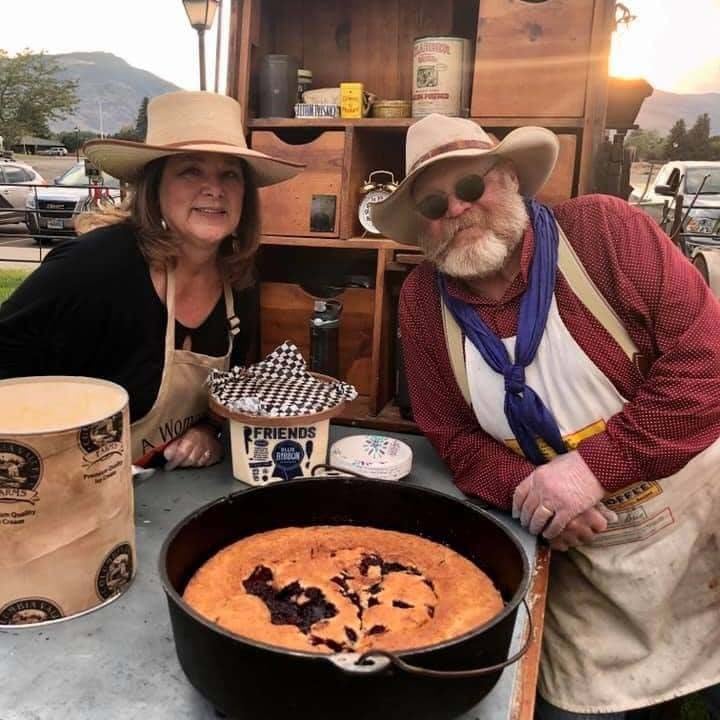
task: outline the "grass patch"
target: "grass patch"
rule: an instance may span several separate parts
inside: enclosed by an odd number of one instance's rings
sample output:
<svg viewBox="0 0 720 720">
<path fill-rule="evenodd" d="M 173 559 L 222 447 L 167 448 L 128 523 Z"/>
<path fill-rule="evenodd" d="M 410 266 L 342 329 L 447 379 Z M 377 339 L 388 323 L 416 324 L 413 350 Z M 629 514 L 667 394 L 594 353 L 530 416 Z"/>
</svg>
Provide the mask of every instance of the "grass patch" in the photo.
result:
<svg viewBox="0 0 720 720">
<path fill-rule="evenodd" d="M 26 270 L 12 270 L 0 269 L 0 303 L 4 302 L 21 282 L 29 275 L 30 271 Z"/>
</svg>

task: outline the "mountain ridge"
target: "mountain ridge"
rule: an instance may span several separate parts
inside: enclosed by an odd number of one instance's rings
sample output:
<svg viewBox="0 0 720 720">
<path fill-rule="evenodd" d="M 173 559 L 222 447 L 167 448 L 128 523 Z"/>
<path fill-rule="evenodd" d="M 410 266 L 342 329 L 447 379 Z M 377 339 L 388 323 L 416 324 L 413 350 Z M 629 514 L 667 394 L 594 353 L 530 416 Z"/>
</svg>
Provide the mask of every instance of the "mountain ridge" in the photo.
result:
<svg viewBox="0 0 720 720">
<path fill-rule="evenodd" d="M 711 135 L 720 134 L 720 92 L 714 93 L 675 93 L 659 90 L 654 90 L 653 94 L 645 99 L 637 116 L 636 122 L 642 130 L 656 130 L 662 135 L 666 135 L 677 120 L 684 119 L 688 129 L 693 125 L 700 114 L 707 113 L 710 117 Z"/>
<path fill-rule="evenodd" d="M 79 52 L 49 55 L 60 67 L 57 76 L 65 80 L 76 80 L 78 84 L 77 94 L 79 102 L 75 113 L 49 124 L 53 133 L 72 130 L 77 126 L 80 130 L 113 134 L 125 126 L 134 126 L 143 97 L 152 97 L 181 88 L 147 71 L 133 66 L 110 52 Z"/>
</svg>

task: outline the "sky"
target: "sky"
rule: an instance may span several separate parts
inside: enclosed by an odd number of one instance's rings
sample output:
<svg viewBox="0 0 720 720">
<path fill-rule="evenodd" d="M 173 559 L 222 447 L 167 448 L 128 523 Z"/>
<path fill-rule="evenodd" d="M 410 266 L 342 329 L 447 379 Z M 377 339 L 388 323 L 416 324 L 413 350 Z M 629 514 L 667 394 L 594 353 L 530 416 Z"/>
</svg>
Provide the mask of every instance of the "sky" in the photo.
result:
<svg viewBox="0 0 720 720">
<path fill-rule="evenodd" d="M 190 25 L 182 0 L 0 0 L 0 47 L 13 55 L 26 47 L 34 51 L 46 50 L 49 54 L 102 51 L 115 54 L 137 68 L 148 71 L 187 90 L 199 90 L 198 34 Z M 208 90 L 214 88 L 216 41 L 218 18 L 217 14 L 213 28 L 205 33 Z M 223 55 L 220 65 L 220 91 L 225 89 L 226 44 L 229 28 L 230 0 L 222 0 L 223 15 L 222 34 Z"/>
<path fill-rule="evenodd" d="M 720 92 L 720 0 L 622 0 L 636 17 L 627 30 L 621 30 L 615 34 L 611 65 L 611 74 L 629 77 L 644 77 L 655 89 L 684 93 Z"/>
<path fill-rule="evenodd" d="M 185 89 L 199 89 L 199 78 L 197 33 L 190 26 L 181 0 L 1 0 L 0 47 L 12 55 L 26 47 L 36 51 L 45 50 L 51 54 L 78 51 L 106 51 L 119 56 L 135 67 L 147 70 Z M 618 33 L 614 43 L 611 70 L 615 75 L 645 77 L 656 89 L 687 93 L 720 92 L 720 0 L 622 0 L 637 18 L 628 29 Z M 217 17 L 215 25 L 206 35 L 208 89 L 214 88 Z M 223 0 L 223 40 L 227 41 L 230 0 Z M 223 49 L 220 70 L 220 91 L 224 90 L 227 52 Z"/>
</svg>

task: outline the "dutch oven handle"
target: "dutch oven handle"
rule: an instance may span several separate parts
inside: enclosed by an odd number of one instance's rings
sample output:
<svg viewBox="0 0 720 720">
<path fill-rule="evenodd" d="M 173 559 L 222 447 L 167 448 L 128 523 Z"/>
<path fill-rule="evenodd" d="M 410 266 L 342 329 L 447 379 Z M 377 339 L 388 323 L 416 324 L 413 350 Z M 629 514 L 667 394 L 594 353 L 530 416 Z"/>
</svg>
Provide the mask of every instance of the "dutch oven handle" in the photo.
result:
<svg viewBox="0 0 720 720">
<path fill-rule="evenodd" d="M 491 666 L 469 670 L 451 671 L 441 671 L 423 668 L 407 663 L 392 652 L 381 650 L 371 650 L 362 654 L 356 653 L 338 653 L 326 658 L 348 675 L 363 674 L 367 675 L 378 674 L 393 666 L 410 674 L 437 678 L 454 679 L 471 678 L 486 675 L 503 669 L 519 660 L 528 650 L 533 637 L 533 625 L 530 610 L 524 597 L 522 602 L 528 617 L 528 632 L 522 648 L 516 653 L 503 662 Z"/>
</svg>

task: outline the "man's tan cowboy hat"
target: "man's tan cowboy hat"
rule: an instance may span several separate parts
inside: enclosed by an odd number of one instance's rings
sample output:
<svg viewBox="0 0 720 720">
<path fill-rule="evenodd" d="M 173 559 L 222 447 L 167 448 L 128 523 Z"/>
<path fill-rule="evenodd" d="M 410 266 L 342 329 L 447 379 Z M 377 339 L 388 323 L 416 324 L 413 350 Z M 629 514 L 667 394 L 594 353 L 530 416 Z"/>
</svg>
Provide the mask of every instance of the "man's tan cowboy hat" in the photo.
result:
<svg viewBox="0 0 720 720">
<path fill-rule="evenodd" d="M 495 142 L 479 125 L 472 120 L 435 114 L 431 114 L 411 125 L 407 133 L 406 150 L 406 176 L 395 191 L 384 201 L 371 205 L 372 222 L 386 236 L 405 244 L 417 244 L 419 235 L 426 222 L 415 208 L 415 202 L 412 196 L 412 185 L 419 175 L 430 166 L 441 161 L 447 162 L 454 158 L 477 157 L 479 171 L 485 173 L 499 158 L 513 161 L 518 178 L 520 194 L 534 196 L 551 174 L 558 156 L 559 142 L 555 134 L 545 128 L 529 126 L 515 129 L 499 142 Z"/>
<path fill-rule="evenodd" d="M 249 169 L 251 180 L 259 187 L 281 182 L 294 176 L 302 170 L 304 165 L 272 157 L 247 147 L 242 121 L 242 107 L 237 101 L 229 97 L 209 92 L 195 91 L 179 91 L 161 95 L 149 100 L 147 111 L 147 135 L 144 143 L 113 139 L 91 140 L 84 145 L 84 152 L 87 158 L 104 171 L 121 180 L 132 181 L 137 178 L 148 163 L 158 158 L 191 152 L 205 152 L 218 153 L 240 157 Z"/>
</svg>

